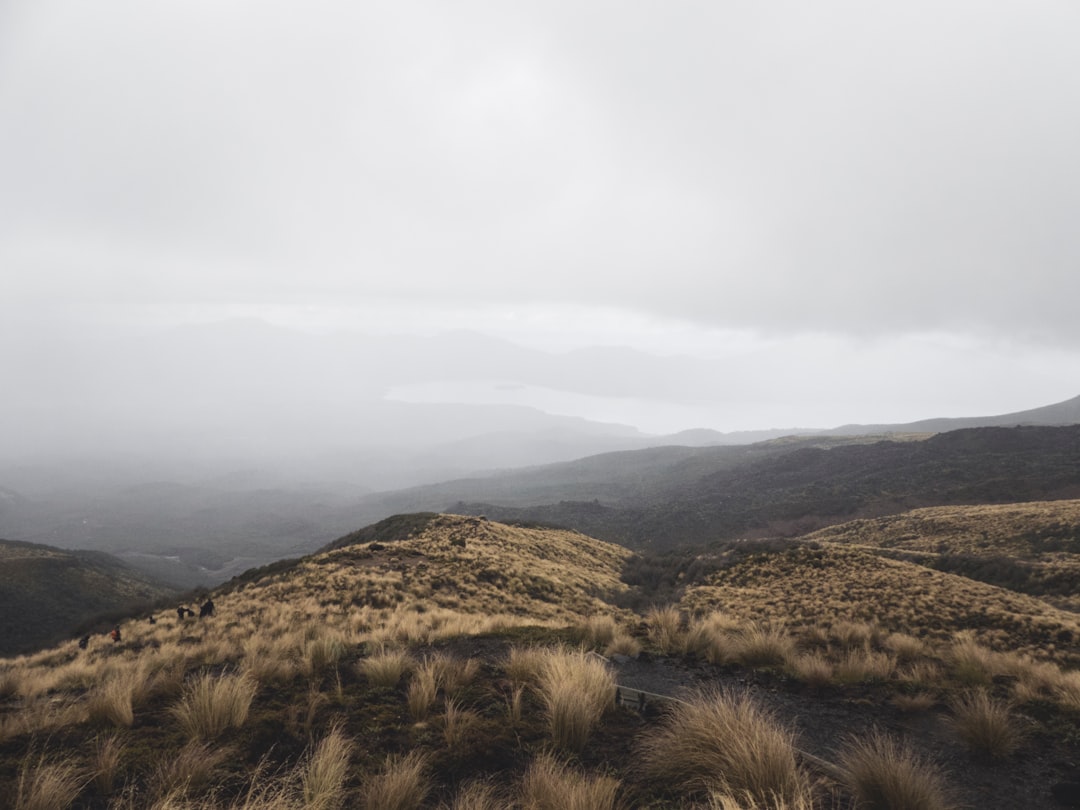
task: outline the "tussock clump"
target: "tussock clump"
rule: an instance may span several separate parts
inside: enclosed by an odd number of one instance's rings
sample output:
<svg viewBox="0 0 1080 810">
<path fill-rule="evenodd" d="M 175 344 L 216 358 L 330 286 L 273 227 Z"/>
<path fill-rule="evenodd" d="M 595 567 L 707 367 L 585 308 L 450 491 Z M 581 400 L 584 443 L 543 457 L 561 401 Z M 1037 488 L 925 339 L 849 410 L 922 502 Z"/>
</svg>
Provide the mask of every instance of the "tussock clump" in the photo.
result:
<svg viewBox="0 0 1080 810">
<path fill-rule="evenodd" d="M 582 651 L 555 649 L 547 652 L 542 667 L 538 688 L 546 708 L 553 741 L 559 747 L 574 751 L 581 751 L 589 735 L 605 711 L 614 704 L 616 685 L 613 674 L 602 659 Z"/>
<path fill-rule="evenodd" d="M 990 684 L 995 670 L 995 654 L 990 650 L 977 643 L 972 637 L 964 635 L 958 638 L 947 652 L 946 659 L 952 675 L 960 683 L 969 686 L 986 686 Z"/>
<path fill-rule="evenodd" d="M 458 792 L 450 806 L 442 805 L 441 810 L 503 810 L 510 806 L 489 783 L 475 781 L 467 784 Z"/>
<path fill-rule="evenodd" d="M 339 725 L 334 725 L 303 762 L 300 780 L 305 810 L 336 810 L 343 805 L 345 795 L 345 782 L 347 778 L 352 750 L 352 743 L 344 736 Z"/>
<path fill-rule="evenodd" d="M 974 690 L 956 697 L 949 703 L 952 713 L 951 724 L 958 735 L 975 753 L 990 759 L 1001 759 L 1014 752 L 1021 743 L 1022 735 L 1010 708 L 1006 703 L 997 700 L 984 690 Z"/>
<path fill-rule="evenodd" d="M 736 638 L 736 657 L 739 662 L 748 667 L 776 667 L 783 666 L 795 655 L 796 649 L 795 640 L 780 625 L 752 623 L 740 629 Z"/>
<path fill-rule="evenodd" d="M 831 682 L 834 674 L 833 666 L 819 651 L 795 656 L 788 661 L 787 670 L 794 677 L 812 686 L 823 686 Z"/>
<path fill-rule="evenodd" d="M 438 686 L 434 669 L 427 666 L 421 666 L 414 674 L 409 684 L 407 695 L 407 704 L 411 715 L 416 722 L 422 722 L 426 720 L 436 699 L 438 691 Z"/>
<path fill-rule="evenodd" d="M 845 683 L 854 683 L 875 680 L 885 680 L 891 675 L 895 668 L 895 659 L 888 654 L 874 651 L 864 648 L 854 648 L 848 650 L 838 662 L 835 668 L 835 673 L 838 680 Z"/>
<path fill-rule="evenodd" d="M 370 657 L 359 662 L 358 671 L 366 677 L 372 686 L 388 688 L 396 687 L 404 675 L 411 670 L 414 664 L 413 659 L 403 650 L 385 650 L 375 654 Z"/>
<path fill-rule="evenodd" d="M 538 683 L 542 672 L 547 653 L 544 649 L 532 647 L 512 647 L 509 651 L 504 667 L 507 676 L 514 685 L 532 685 Z"/>
<path fill-rule="evenodd" d="M 86 707 L 90 722 L 97 724 L 109 724 L 121 727 L 130 727 L 134 721 L 134 701 L 135 687 L 134 678 L 130 677 L 113 677 L 88 695 Z"/>
<path fill-rule="evenodd" d="M 914 713 L 927 711 L 933 707 L 937 701 L 934 695 L 926 692 L 917 692 L 913 694 L 900 693 L 893 696 L 891 700 L 892 705 L 902 712 L 909 713 Z"/>
<path fill-rule="evenodd" d="M 865 739 L 851 739 L 840 754 L 840 765 L 847 772 L 846 785 L 856 799 L 859 807 L 869 810 L 947 810 L 952 807 L 943 787 L 943 778 L 938 768 L 909 747 L 882 733 L 874 732 Z"/>
<path fill-rule="evenodd" d="M 362 793 L 362 807 L 366 810 L 415 810 L 421 806 L 431 789 L 431 783 L 427 771 L 427 759 L 421 754 L 415 751 L 403 756 L 394 756 L 387 758 L 381 771 L 367 780 Z"/>
<path fill-rule="evenodd" d="M 695 693 L 687 701 L 675 704 L 660 727 L 646 736 L 641 746 L 642 769 L 650 777 L 669 782 L 687 791 L 748 797 L 768 808 L 781 806 L 780 802 L 794 802 L 809 794 L 809 782 L 795 760 L 794 732 L 779 723 L 774 716 L 746 695 L 717 691 Z"/>
<path fill-rule="evenodd" d="M 107 736 L 96 739 L 92 763 L 94 785 L 99 793 L 105 797 L 113 793 L 123 751 L 123 747 L 117 735 Z"/>
<path fill-rule="evenodd" d="M 524 810 L 614 810 L 620 783 L 616 780 L 602 775 L 591 776 L 572 768 L 550 755 L 543 754 L 531 763 L 523 778 L 521 788 L 521 805 Z"/>
<path fill-rule="evenodd" d="M 659 653 L 670 654 L 680 651 L 683 645 L 681 627 L 682 620 L 678 608 L 674 606 L 652 607 L 644 617 L 648 627 L 648 638 Z"/>
<path fill-rule="evenodd" d="M 229 728 L 241 726 L 246 721 L 256 689 L 255 683 L 246 676 L 226 675 L 216 676 L 205 674 L 198 677 L 188 685 L 179 704 L 173 707 L 171 712 L 191 739 L 213 739 Z"/>
<path fill-rule="evenodd" d="M 574 629 L 578 638 L 584 643 L 593 648 L 604 648 L 613 641 L 619 631 L 619 627 L 613 616 L 607 614 L 591 615 L 577 623 Z"/>
<path fill-rule="evenodd" d="M 905 664 L 916 660 L 926 653 L 926 645 L 922 640 L 913 636 L 903 633 L 892 633 L 883 641 L 883 646 L 894 654 L 898 662 Z"/>
<path fill-rule="evenodd" d="M 154 775 L 153 781 L 158 795 L 162 797 L 171 796 L 175 799 L 201 792 L 211 784 L 214 774 L 222 764 L 236 753 L 230 748 L 210 745 L 202 742 L 193 741 L 188 743 L 176 753 L 162 759 Z"/>
<path fill-rule="evenodd" d="M 73 764 L 50 762 L 42 756 L 34 760 L 31 756 L 25 759 L 20 769 L 14 797 L 14 810 L 54 810 L 70 807 L 87 782 L 86 774 Z"/>
</svg>

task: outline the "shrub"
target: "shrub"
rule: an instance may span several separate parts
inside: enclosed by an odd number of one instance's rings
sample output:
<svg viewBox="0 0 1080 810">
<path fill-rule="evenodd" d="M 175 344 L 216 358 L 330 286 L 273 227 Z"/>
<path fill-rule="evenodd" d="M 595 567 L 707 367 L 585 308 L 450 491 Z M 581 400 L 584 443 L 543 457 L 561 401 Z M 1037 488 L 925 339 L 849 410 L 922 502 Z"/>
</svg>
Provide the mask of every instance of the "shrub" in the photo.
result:
<svg viewBox="0 0 1080 810">
<path fill-rule="evenodd" d="M 617 780 L 604 776 L 590 776 L 571 768 L 551 755 L 543 754 L 531 763 L 524 776 L 521 788 L 522 807 L 526 810 L 610 810 L 615 807 L 619 784 Z"/>
<path fill-rule="evenodd" d="M 246 676 L 224 675 L 215 677 L 204 673 L 186 687 L 181 702 L 170 710 L 191 739 L 213 739 L 229 728 L 241 726 L 246 720 L 256 689 L 255 683 Z"/>
<path fill-rule="evenodd" d="M 688 701 L 675 704 L 659 728 L 644 738 L 641 748 L 644 772 L 649 776 L 670 782 L 688 791 L 723 793 L 749 797 L 770 807 L 808 795 L 809 782 L 796 764 L 793 731 L 781 725 L 774 716 L 746 695 L 720 691 L 707 691 L 694 694 Z"/>
<path fill-rule="evenodd" d="M 945 810 L 951 806 L 945 795 L 941 773 L 936 767 L 912 749 L 879 732 L 874 732 L 865 739 L 850 739 L 840 755 L 840 766 L 847 772 L 846 785 L 860 806 L 872 810 Z"/>
<path fill-rule="evenodd" d="M 952 712 L 951 724 L 962 740 L 975 752 L 990 759 L 1000 759 L 1014 752 L 1021 742 L 1021 734 L 1008 705 L 994 699 L 986 690 L 975 690 L 956 697 L 950 704 Z"/>
</svg>

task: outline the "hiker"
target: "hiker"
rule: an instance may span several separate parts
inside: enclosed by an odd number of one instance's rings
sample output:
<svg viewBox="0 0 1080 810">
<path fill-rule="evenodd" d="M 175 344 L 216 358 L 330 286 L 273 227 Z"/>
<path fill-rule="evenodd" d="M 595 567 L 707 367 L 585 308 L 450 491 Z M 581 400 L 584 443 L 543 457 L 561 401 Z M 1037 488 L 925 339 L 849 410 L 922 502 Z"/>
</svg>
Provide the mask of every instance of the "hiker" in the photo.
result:
<svg viewBox="0 0 1080 810">
<path fill-rule="evenodd" d="M 199 618 L 208 617 L 212 616 L 214 611 L 214 602 L 208 597 L 207 601 L 200 608 Z"/>
<path fill-rule="evenodd" d="M 150 625 L 156 624 L 156 619 L 151 613 L 148 617 L 148 621 Z"/>
<path fill-rule="evenodd" d="M 119 625 L 115 625 L 113 629 L 110 634 L 110 636 L 114 643 L 117 643 L 121 641 L 121 633 Z"/>
<path fill-rule="evenodd" d="M 183 621 L 188 610 L 185 606 L 178 606 L 176 610 L 179 621 Z"/>
<path fill-rule="evenodd" d="M 90 638 L 89 634 L 85 635 L 79 640 L 78 645 L 81 650 L 87 649 Z"/>
</svg>

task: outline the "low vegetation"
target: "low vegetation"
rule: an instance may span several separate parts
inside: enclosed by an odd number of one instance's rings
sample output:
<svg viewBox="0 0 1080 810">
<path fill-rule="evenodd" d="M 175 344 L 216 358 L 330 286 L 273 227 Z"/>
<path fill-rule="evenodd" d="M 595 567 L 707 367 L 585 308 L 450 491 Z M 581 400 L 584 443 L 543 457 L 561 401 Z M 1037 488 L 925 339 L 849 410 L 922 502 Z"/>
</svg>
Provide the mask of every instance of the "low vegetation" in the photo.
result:
<svg viewBox="0 0 1080 810">
<path fill-rule="evenodd" d="M 625 606 L 652 594 L 621 579 L 631 553 L 576 533 L 506 526 L 477 518 L 431 515 L 387 525 L 375 538 L 249 576 L 215 592 L 214 618 L 135 617 L 121 624 L 122 642 L 95 635 L 84 650 L 73 642 L 0 662 L 0 783 L 15 808 L 78 806 L 98 810 L 170 810 L 392 808 L 483 810 L 487 808 L 760 808 L 769 810 L 989 806 L 974 784 L 1036 759 L 1041 745 L 1053 745 L 1056 761 L 1079 752 L 1080 690 L 1074 617 L 1027 594 L 1017 594 L 844 542 L 786 541 L 692 567 L 665 600 Z M 621 673 L 633 674 L 670 699 L 615 702 Z M 844 719 L 814 714 L 821 700 Z M 921 744 L 921 734 L 932 734 L 934 757 Z M 680 689 L 691 682 L 716 688 Z"/>
</svg>

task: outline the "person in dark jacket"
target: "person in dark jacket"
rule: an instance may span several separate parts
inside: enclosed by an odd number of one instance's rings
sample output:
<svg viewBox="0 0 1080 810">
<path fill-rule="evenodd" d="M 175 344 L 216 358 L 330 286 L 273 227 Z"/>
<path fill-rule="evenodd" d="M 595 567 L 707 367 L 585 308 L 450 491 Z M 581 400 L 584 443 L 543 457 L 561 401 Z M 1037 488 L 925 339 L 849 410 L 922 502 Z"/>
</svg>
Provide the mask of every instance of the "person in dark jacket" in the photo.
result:
<svg viewBox="0 0 1080 810">
<path fill-rule="evenodd" d="M 199 618 L 208 617 L 212 616 L 214 612 L 214 603 L 209 597 L 206 602 L 200 608 Z"/>
</svg>

